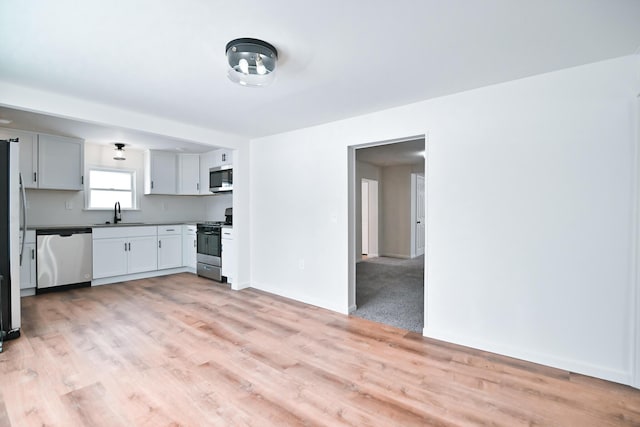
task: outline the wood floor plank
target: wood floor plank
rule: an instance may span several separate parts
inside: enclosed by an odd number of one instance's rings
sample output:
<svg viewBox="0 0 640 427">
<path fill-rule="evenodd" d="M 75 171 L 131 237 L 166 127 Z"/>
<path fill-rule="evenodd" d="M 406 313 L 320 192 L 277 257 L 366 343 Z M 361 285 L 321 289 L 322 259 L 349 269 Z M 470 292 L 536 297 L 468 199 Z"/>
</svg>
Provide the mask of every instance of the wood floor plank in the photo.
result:
<svg viewBox="0 0 640 427">
<path fill-rule="evenodd" d="M 640 391 L 622 385 L 430 339 L 411 332 L 344 315 L 251 289 L 232 291 L 227 286 L 188 274 L 169 276 L 23 298 L 23 336 L 5 344 L 5 352 L 0 355 L 0 426 L 73 426 L 98 425 L 169 426 L 377 426 L 560 425 L 599 426 L 640 425 Z"/>
</svg>

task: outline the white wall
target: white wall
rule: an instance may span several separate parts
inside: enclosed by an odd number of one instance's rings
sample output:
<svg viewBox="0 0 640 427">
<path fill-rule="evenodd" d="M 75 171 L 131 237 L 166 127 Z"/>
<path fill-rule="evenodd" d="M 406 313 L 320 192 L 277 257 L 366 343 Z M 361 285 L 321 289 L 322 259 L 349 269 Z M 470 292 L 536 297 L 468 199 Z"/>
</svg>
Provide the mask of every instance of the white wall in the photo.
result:
<svg viewBox="0 0 640 427">
<path fill-rule="evenodd" d="M 389 166 L 382 168 L 381 195 L 381 226 L 382 244 L 380 248 L 381 255 L 402 258 L 409 258 L 411 253 L 410 243 L 411 239 L 411 178 L 412 168 L 409 164 L 400 166 Z"/>
<path fill-rule="evenodd" d="M 221 193 L 213 195 L 209 196 L 205 196 L 206 210 L 205 218 L 209 221 L 225 221 L 225 209 L 233 206 L 233 193 Z"/>
<path fill-rule="evenodd" d="M 635 98 L 640 89 L 638 56 L 630 56 L 515 81 L 311 128 L 263 138 L 251 142 L 251 273 L 253 286 L 346 313 L 349 301 L 348 146 L 428 133 L 427 204 L 426 335 L 625 383 L 631 382 L 634 334 L 634 314 L 631 251 L 635 131 Z"/>
</svg>

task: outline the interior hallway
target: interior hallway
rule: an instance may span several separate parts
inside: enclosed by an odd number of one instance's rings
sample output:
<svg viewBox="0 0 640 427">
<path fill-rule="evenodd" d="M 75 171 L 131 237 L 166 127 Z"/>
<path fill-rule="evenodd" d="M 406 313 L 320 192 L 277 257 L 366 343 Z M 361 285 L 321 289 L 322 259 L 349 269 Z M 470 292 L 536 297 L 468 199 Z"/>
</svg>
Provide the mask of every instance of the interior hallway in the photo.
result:
<svg viewBox="0 0 640 427">
<path fill-rule="evenodd" d="M 356 264 L 356 300 L 357 310 L 352 314 L 359 317 L 393 326 L 422 334 L 424 323 L 424 255 L 411 259 L 405 259 L 386 257 L 377 257 L 367 258 Z"/>
</svg>

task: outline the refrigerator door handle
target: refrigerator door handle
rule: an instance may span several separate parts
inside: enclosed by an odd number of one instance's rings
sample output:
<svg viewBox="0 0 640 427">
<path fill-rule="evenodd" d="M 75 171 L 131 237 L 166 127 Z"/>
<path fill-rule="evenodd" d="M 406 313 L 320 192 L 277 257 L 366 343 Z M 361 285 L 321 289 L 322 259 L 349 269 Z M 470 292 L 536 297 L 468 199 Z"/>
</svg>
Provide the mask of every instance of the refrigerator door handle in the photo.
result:
<svg viewBox="0 0 640 427">
<path fill-rule="evenodd" d="M 25 244 L 26 236 L 26 226 L 27 228 L 26 219 L 26 195 L 25 188 L 21 172 L 19 174 L 19 183 L 21 192 L 22 204 L 22 233 L 21 246 L 19 254 L 19 264 L 22 265 L 23 256 Z"/>
</svg>

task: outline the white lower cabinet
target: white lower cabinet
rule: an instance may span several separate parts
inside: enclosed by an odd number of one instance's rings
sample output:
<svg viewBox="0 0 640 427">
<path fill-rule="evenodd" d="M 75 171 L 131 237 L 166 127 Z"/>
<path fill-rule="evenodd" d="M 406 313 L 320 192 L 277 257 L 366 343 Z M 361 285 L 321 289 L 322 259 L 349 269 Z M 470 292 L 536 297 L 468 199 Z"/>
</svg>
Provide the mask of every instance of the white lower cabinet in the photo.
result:
<svg viewBox="0 0 640 427">
<path fill-rule="evenodd" d="M 157 270 L 158 266 L 157 251 L 157 226 L 144 226 L 142 227 L 106 227 L 93 229 L 93 278 L 96 279 Z"/>
<path fill-rule="evenodd" d="M 233 229 L 230 227 L 223 227 L 222 230 L 221 240 L 222 246 L 222 255 L 221 264 L 222 262 L 221 272 L 222 276 L 226 277 L 228 283 L 233 283 L 235 276 L 234 272 L 236 261 L 236 254 L 235 243 L 233 239 Z"/>
<path fill-rule="evenodd" d="M 36 256 L 35 230 L 28 230 L 26 233 L 25 242 L 20 271 L 20 283 L 21 295 L 33 295 L 35 292 L 37 275 L 36 274 Z"/>
<path fill-rule="evenodd" d="M 182 238 L 183 246 L 183 253 L 182 257 L 183 261 L 183 266 L 193 270 L 194 274 L 197 267 L 197 239 L 196 235 L 197 227 L 196 225 L 183 225 L 183 234 Z"/>
<path fill-rule="evenodd" d="M 128 243 L 128 239 L 124 238 L 111 238 L 97 239 L 94 235 L 93 240 L 93 279 L 108 277 L 123 275 L 128 273 L 128 253 L 127 249 Z"/>
<path fill-rule="evenodd" d="M 157 255 L 156 248 L 157 236 L 134 237 L 129 239 L 128 254 L 128 274 L 152 271 L 158 269 Z"/>
<path fill-rule="evenodd" d="M 182 225 L 170 225 L 168 226 L 158 226 L 158 234 L 157 265 L 158 269 L 164 269 L 182 267 Z"/>
</svg>

